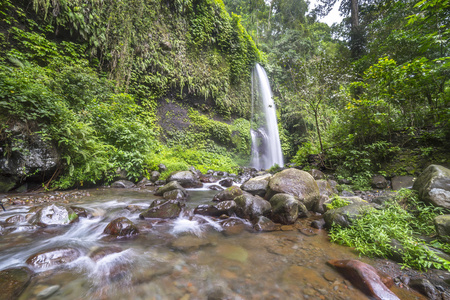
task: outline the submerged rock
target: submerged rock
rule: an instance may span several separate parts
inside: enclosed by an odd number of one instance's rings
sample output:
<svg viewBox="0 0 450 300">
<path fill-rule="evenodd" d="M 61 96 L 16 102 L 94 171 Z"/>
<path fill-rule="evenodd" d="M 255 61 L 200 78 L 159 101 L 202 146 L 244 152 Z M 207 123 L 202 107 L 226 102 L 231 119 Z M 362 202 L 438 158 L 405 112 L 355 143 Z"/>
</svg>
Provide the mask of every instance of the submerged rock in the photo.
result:
<svg viewBox="0 0 450 300">
<path fill-rule="evenodd" d="M 334 267 L 355 286 L 369 297 L 373 297 L 374 299 L 393 300 L 399 299 L 393 292 L 389 290 L 388 286 L 392 286 L 393 282 L 391 278 L 382 276 L 381 277 L 379 272 L 373 267 L 357 260 L 331 260 L 327 263 Z"/>
<path fill-rule="evenodd" d="M 180 201 L 176 200 L 168 200 L 160 204 L 150 208 L 140 214 L 139 216 L 141 219 L 148 218 L 174 218 L 178 217 L 181 212 L 184 205 Z"/>
<path fill-rule="evenodd" d="M 253 195 L 257 195 L 262 197 L 266 194 L 269 182 L 270 179 L 272 175 L 270 174 L 267 174 L 259 176 L 250 179 L 243 184 L 241 185 L 241 189 Z"/>
<path fill-rule="evenodd" d="M 29 283 L 33 272 L 26 267 L 21 267 L 19 268 L 13 268 L 7 269 L 0 271 L 0 286 L 1 288 L 0 299 L 17 299 L 19 296 L 25 289 Z"/>
<path fill-rule="evenodd" d="M 319 189 L 317 184 L 313 177 L 309 173 L 299 170 L 291 168 L 282 171 L 272 176 L 269 182 L 268 189 L 265 198 L 270 199 L 274 195 L 278 193 L 284 193 L 292 195 L 298 198 L 305 205 L 308 210 L 311 210 L 319 199 L 320 195 Z"/>
<path fill-rule="evenodd" d="M 139 233 L 139 231 L 135 224 L 127 218 L 125 217 L 121 217 L 112 221 L 108 224 L 104 230 L 104 233 L 107 234 L 117 236 L 128 236 L 135 235 Z"/>
<path fill-rule="evenodd" d="M 73 248 L 63 247 L 55 248 L 42 251 L 29 257 L 26 261 L 27 264 L 33 267 L 38 268 L 46 268 L 59 265 L 65 264 L 73 261 L 78 258 L 80 254 L 79 250 Z"/>
<path fill-rule="evenodd" d="M 78 220 L 78 215 L 69 207 L 59 204 L 54 203 L 48 204 L 43 206 L 36 209 L 37 211 L 35 216 L 31 218 L 30 223 L 42 227 L 46 227 L 50 225 L 66 225 L 74 222 Z"/>
<path fill-rule="evenodd" d="M 431 204 L 435 206 L 442 207 L 446 209 L 450 209 L 450 170 L 442 166 L 438 165 L 429 165 L 417 179 L 414 183 L 413 189 L 417 190 L 419 194 L 419 198 L 423 201 Z"/>
<path fill-rule="evenodd" d="M 220 222 L 221 225 L 223 229 L 223 233 L 226 235 L 234 235 L 242 233 L 247 227 L 247 226 L 241 219 L 233 217 L 227 219 Z"/>
<path fill-rule="evenodd" d="M 122 248 L 114 246 L 110 246 L 108 247 L 102 247 L 96 248 L 91 251 L 88 256 L 95 262 L 99 261 L 99 260 L 108 255 L 114 254 L 115 253 L 119 253 L 123 251 Z"/>
</svg>

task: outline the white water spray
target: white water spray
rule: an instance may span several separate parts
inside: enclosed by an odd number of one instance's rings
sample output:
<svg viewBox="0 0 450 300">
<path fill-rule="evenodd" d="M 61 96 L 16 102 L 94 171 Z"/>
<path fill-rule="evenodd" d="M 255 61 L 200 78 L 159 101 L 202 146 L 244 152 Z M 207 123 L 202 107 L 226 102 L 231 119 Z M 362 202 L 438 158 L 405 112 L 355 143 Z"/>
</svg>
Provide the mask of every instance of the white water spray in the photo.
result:
<svg viewBox="0 0 450 300">
<path fill-rule="evenodd" d="M 282 167 L 284 165 L 283 158 L 279 136 L 276 114 L 276 108 L 273 99 L 273 97 L 268 78 L 264 69 L 257 63 L 253 71 L 252 78 L 252 122 L 255 122 L 260 127 L 256 130 L 252 130 L 251 134 L 252 138 L 252 167 L 259 169 L 267 169 L 276 164 Z M 261 115 L 259 120 L 255 120 L 255 114 Z M 261 119 L 263 115 L 265 119 Z"/>
</svg>

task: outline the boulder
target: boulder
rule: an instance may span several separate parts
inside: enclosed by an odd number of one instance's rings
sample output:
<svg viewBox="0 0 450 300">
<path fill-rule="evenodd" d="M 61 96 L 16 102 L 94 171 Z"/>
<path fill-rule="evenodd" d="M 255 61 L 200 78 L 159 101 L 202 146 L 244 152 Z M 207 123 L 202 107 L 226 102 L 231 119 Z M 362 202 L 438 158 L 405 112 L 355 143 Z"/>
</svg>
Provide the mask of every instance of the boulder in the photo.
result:
<svg viewBox="0 0 450 300">
<path fill-rule="evenodd" d="M 150 181 L 154 183 L 155 182 L 158 180 L 159 180 L 161 174 L 159 173 L 161 172 L 156 171 L 152 171 L 150 174 Z"/>
<path fill-rule="evenodd" d="M 235 186 L 232 186 L 228 188 L 227 189 L 220 192 L 213 197 L 212 201 L 221 202 L 219 201 L 235 200 L 233 199 L 243 194 L 243 192 L 239 187 Z"/>
<path fill-rule="evenodd" d="M 158 165 L 158 169 L 160 173 L 162 173 L 166 171 L 167 171 L 167 167 L 163 164 L 162 163 Z"/>
<path fill-rule="evenodd" d="M 373 267 L 357 260 L 331 260 L 327 262 L 334 267 L 355 286 L 369 297 L 376 299 L 390 299 L 388 300 L 400 299 L 387 287 L 393 285 L 392 279 L 381 274 Z"/>
<path fill-rule="evenodd" d="M 47 268 L 64 264 L 71 262 L 78 258 L 80 256 L 80 252 L 76 249 L 67 247 L 61 247 L 59 248 L 55 248 L 42 251 L 29 257 L 26 261 L 27 264 L 35 268 Z"/>
<path fill-rule="evenodd" d="M 434 222 L 437 234 L 438 234 L 439 238 L 446 242 L 450 243 L 450 215 L 439 215 L 435 217 Z"/>
<path fill-rule="evenodd" d="M 380 175 L 375 175 L 377 176 L 372 177 L 371 184 L 372 188 L 377 189 L 386 189 L 388 186 L 388 182 L 384 176 Z"/>
<path fill-rule="evenodd" d="M 440 293 L 439 293 L 431 282 L 425 278 L 423 278 L 417 277 L 419 278 L 414 278 L 410 280 L 409 286 L 413 289 L 419 292 L 427 297 L 428 299 L 433 300 L 440 300 L 441 298 Z"/>
<path fill-rule="evenodd" d="M 357 196 L 347 196 L 349 197 L 340 196 L 339 198 L 343 201 L 349 203 L 347 204 L 362 203 L 366 203 L 367 205 L 367 201 L 366 201 L 361 198 Z M 332 199 L 326 199 L 328 200 L 324 201 L 322 205 L 325 212 L 329 210 L 329 205 L 333 202 L 334 198 L 330 198 Z"/>
<path fill-rule="evenodd" d="M 231 216 L 235 211 L 237 207 L 236 202 L 232 200 L 228 200 L 226 201 L 222 201 L 215 205 L 216 208 L 220 214 L 221 215 L 225 214 L 229 216 Z"/>
<path fill-rule="evenodd" d="M 112 188 L 131 188 L 135 187 L 135 184 L 133 182 L 126 180 L 120 180 L 113 182 L 111 185 Z"/>
<path fill-rule="evenodd" d="M 6 176 L 0 175 L 0 193 L 8 192 L 9 191 L 13 189 L 19 181 L 19 177 L 17 176 Z"/>
<path fill-rule="evenodd" d="M 319 170 L 315 169 L 312 169 L 310 172 L 310 173 L 315 180 L 324 180 L 326 177 L 324 173 Z"/>
<path fill-rule="evenodd" d="M 438 165 L 429 165 L 417 179 L 414 183 L 413 189 L 417 190 L 419 194 L 419 198 L 423 201 L 431 204 L 435 206 L 442 207 L 446 209 L 450 209 L 450 170 L 442 166 Z"/>
<path fill-rule="evenodd" d="M 265 196 L 266 199 L 270 199 L 274 195 L 278 193 L 284 193 L 292 195 L 298 198 L 305 205 L 307 209 L 311 210 L 320 197 L 319 187 L 313 177 L 309 173 L 299 170 L 291 168 L 282 171 L 272 176 L 269 182 L 268 189 Z"/>
<path fill-rule="evenodd" d="M 229 178 L 225 178 L 227 179 L 224 179 L 220 181 L 219 182 L 220 185 L 224 187 L 230 187 L 232 186 L 234 182 L 233 183 L 233 179 Z"/>
<path fill-rule="evenodd" d="M 334 194 L 336 194 L 329 182 L 326 180 L 316 180 L 319 190 L 321 196 L 326 196 L 330 197 Z"/>
<path fill-rule="evenodd" d="M 261 215 L 269 213 L 271 209 L 271 206 L 269 202 L 258 196 L 254 196 L 250 194 L 244 194 L 233 199 L 236 204 L 236 210 L 235 212 L 238 217 L 245 218 L 250 220 Z"/>
<path fill-rule="evenodd" d="M 139 231 L 135 224 L 131 221 L 125 217 L 121 217 L 112 221 L 108 224 L 104 230 L 104 233 L 107 234 L 117 236 L 128 236 L 135 235 L 139 233 Z"/>
<path fill-rule="evenodd" d="M 276 226 L 274 222 L 268 218 L 264 216 L 257 216 L 253 221 L 253 226 L 256 231 L 264 232 L 273 231 L 276 229 Z"/>
<path fill-rule="evenodd" d="M 36 213 L 30 220 L 30 224 L 37 225 L 41 227 L 46 227 L 50 225 L 67 225 L 76 221 L 78 221 L 78 216 L 72 208 L 56 203 L 47 204 L 37 209 Z"/>
<path fill-rule="evenodd" d="M 352 223 L 352 221 L 356 219 L 361 217 L 365 211 L 369 210 L 374 209 L 371 205 L 365 202 L 355 203 L 342 207 L 336 209 L 328 210 L 324 215 L 324 219 L 326 223 L 327 227 L 331 227 L 334 224 L 340 225 L 342 227 L 349 227 Z"/>
<path fill-rule="evenodd" d="M 144 188 L 149 186 L 153 186 L 156 184 L 150 180 L 144 177 L 144 178 L 137 183 L 136 186 L 140 188 Z"/>
<path fill-rule="evenodd" d="M 272 175 L 270 174 L 267 174 L 259 176 L 250 179 L 243 184 L 242 184 L 240 188 L 244 191 L 245 191 L 253 195 L 257 195 L 263 197 L 265 196 L 268 187 L 269 181 Z"/>
<path fill-rule="evenodd" d="M 210 216 L 214 216 L 218 217 L 218 216 L 222 215 L 214 205 L 203 204 L 198 206 L 194 209 L 194 214 L 205 215 Z"/>
<path fill-rule="evenodd" d="M 307 210 L 303 203 L 299 202 L 294 196 L 287 194 L 276 194 L 269 201 L 272 207 L 272 211 L 270 217 L 274 222 L 284 224 L 284 225 L 293 224 L 297 219 L 299 215 L 299 212 L 306 214 Z"/>
<path fill-rule="evenodd" d="M 1 140 L 1 145 L 9 145 L 9 147 L 0 147 L 0 193 L 9 191 L 24 178 L 28 180 L 35 180 L 41 182 L 44 180 L 49 179 L 56 170 L 60 160 L 56 145 L 55 145 L 48 139 L 43 138 L 39 132 L 30 132 L 29 124 L 21 123 L 17 123 L 8 128 L 9 132 L 6 138 Z"/>
<path fill-rule="evenodd" d="M 311 222 L 311 227 L 318 229 L 323 229 L 325 227 L 325 223 L 324 219 L 317 219 L 319 220 L 315 220 Z"/>
<path fill-rule="evenodd" d="M 403 188 L 410 189 L 413 187 L 414 181 L 415 178 L 411 176 L 396 176 L 391 179 L 392 190 L 399 190 Z"/>
<path fill-rule="evenodd" d="M 170 174 L 166 181 L 169 182 L 175 181 L 179 182 L 179 184 L 185 188 L 197 188 L 202 187 L 202 183 L 198 180 L 197 175 L 190 171 L 175 171 Z"/>
<path fill-rule="evenodd" d="M 0 271 L 0 280 L 1 292 L 0 299 L 18 299 L 20 294 L 23 292 L 29 283 L 33 272 L 26 267 L 20 267 L 18 268 L 13 268 L 7 269 Z"/>
<path fill-rule="evenodd" d="M 178 217 L 181 212 L 184 205 L 180 201 L 174 200 L 168 200 L 160 204 L 150 208 L 140 214 L 139 216 L 141 219 L 150 218 L 174 218 Z"/>
<path fill-rule="evenodd" d="M 247 227 L 247 225 L 241 219 L 237 218 L 231 217 L 220 222 L 221 225 L 223 229 L 223 233 L 226 235 L 234 235 L 242 233 Z"/>
<path fill-rule="evenodd" d="M 156 196 L 163 196 L 164 194 L 165 193 L 174 190 L 182 190 L 187 196 L 187 191 L 176 181 L 172 181 L 159 188 L 157 190 L 155 193 Z"/>
<path fill-rule="evenodd" d="M 163 194 L 163 198 L 167 200 L 187 200 L 188 196 L 188 194 L 185 189 L 173 189 L 175 190 L 168 191 Z"/>
</svg>

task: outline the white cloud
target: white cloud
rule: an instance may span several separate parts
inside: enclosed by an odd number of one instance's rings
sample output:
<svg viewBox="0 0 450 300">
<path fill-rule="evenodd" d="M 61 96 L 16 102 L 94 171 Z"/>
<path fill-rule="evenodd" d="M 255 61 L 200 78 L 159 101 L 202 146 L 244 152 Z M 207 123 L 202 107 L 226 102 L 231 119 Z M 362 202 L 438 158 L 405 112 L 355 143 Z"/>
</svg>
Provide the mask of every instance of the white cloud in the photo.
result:
<svg viewBox="0 0 450 300">
<path fill-rule="evenodd" d="M 334 23 L 339 23 L 341 22 L 343 18 L 340 15 L 339 11 L 338 11 L 341 1 L 342 0 L 338 0 L 334 6 L 332 10 L 327 16 L 320 19 L 319 20 L 319 21 L 327 24 L 330 26 Z M 316 7 L 319 1 L 317 0 L 309 0 L 310 2 L 310 10 L 311 10 Z"/>
</svg>

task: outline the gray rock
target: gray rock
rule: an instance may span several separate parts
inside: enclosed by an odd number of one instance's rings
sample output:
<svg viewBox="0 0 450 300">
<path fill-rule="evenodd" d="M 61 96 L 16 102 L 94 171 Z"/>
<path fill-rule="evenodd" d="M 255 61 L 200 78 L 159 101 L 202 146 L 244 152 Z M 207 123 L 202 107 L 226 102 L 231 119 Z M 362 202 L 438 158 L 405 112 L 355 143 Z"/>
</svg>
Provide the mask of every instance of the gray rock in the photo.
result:
<svg viewBox="0 0 450 300">
<path fill-rule="evenodd" d="M 325 220 L 323 219 L 318 219 L 320 220 L 315 220 L 311 222 L 311 227 L 318 229 L 323 229 L 325 226 Z"/>
<path fill-rule="evenodd" d="M 148 186 L 154 186 L 154 183 L 148 179 L 146 178 L 144 178 L 136 184 L 139 188 L 144 188 Z"/>
<path fill-rule="evenodd" d="M 217 208 L 213 205 L 204 204 L 197 206 L 194 210 L 194 214 L 204 215 L 211 216 L 220 216 L 221 214 Z"/>
<path fill-rule="evenodd" d="M 360 218 L 364 213 L 369 210 L 374 209 L 371 205 L 365 202 L 355 203 L 342 207 L 336 209 L 328 210 L 324 215 L 324 219 L 327 227 L 331 227 L 334 224 L 340 225 L 342 227 L 349 227 L 355 219 Z"/>
<path fill-rule="evenodd" d="M 162 196 L 165 194 L 163 193 L 169 192 L 173 190 L 181 190 L 185 193 L 184 194 L 188 195 L 187 191 L 176 181 L 171 181 L 165 185 L 157 189 L 157 190 L 155 193 L 156 196 Z"/>
<path fill-rule="evenodd" d="M 161 174 L 159 173 L 161 172 L 156 171 L 152 171 L 150 174 L 150 181 L 155 182 L 159 179 Z"/>
<path fill-rule="evenodd" d="M 202 187 L 202 183 L 199 181 L 197 175 L 190 171 L 175 171 L 170 174 L 166 181 L 169 182 L 175 181 L 179 182 L 180 185 L 186 188 L 197 188 Z"/>
<path fill-rule="evenodd" d="M 446 242 L 450 242 L 450 215 L 440 215 L 435 217 L 434 222 L 437 234 L 438 234 L 439 238 Z"/>
<path fill-rule="evenodd" d="M 46 227 L 50 225 L 67 225 L 76 221 L 78 221 L 78 215 L 74 211 L 74 210 L 69 207 L 55 203 L 47 204 L 37 209 L 36 213 L 30 220 L 30 224 L 37 225 L 41 227 Z"/>
<path fill-rule="evenodd" d="M 229 178 L 225 178 L 227 179 L 224 179 L 220 181 L 219 182 L 220 185 L 224 187 L 231 187 L 233 184 L 233 179 Z"/>
<path fill-rule="evenodd" d="M 241 189 L 244 191 L 248 192 L 253 195 L 258 195 L 262 197 L 265 195 L 268 187 L 269 181 L 272 175 L 270 174 L 267 174 L 259 176 L 250 179 L 243 184 L 241 185 Z"/>
<path fill-rule="evenodd" d="M 310 173 L 315 180 L 324 180 L 326 177 L 324 173 L 319 170 L 315 169 L 312 169 L 310 172 Z"/>
<path fill-rule="evenodd" d="M 258 196 L 254 196 L 250 194 L 244 194 L 233 199 L 236 204 L 236 214 L 238 217 L 245 218 L 250 220 L 261 215 L 267 214 L 271 210 L 271 206 L 269 202 Z"/>
<path fill-rule="evenodd" d="M 442 166 L 436 165 L 429 165 L 417 179 L 414 183 L 413 189 L 417 190 L 419 194 L 419 198 L 423 201 L 431 204 L 435 206 L 442 207 L 446 209 L 450 209 L 450 170 Z"/>
<path fill-rule="evenodd" d="M 432 300 L 439 300 L 441 299 L 440 295 L 432 283 L 428 280 L 424 278 L 414 278 L 410 280 L 409 286 L 413 289 L 414 289 L 424 295 L 429 299 Z"/>
<path fill-rule="evenodd" d="M 269 182 L 268 189 L 265 198 L 270 199 L 274 195 L 278 193 L 284 193 L 292 195 L 298 198 L 305 205 L 307 209 L 311 210 L 320 197 L 320 192 L 317 184 L 313 177 L 309 173 L 299 170 L 291 168 L 282 171 L 272 176 Z"/>
<path fill-rule="evenodd" d="M 329 182 L 326 180 L 316 180 L 316 182 L 319 188 L 320 195 L 324 195 L 330 197 L 334 194 L 336 194 Z"/>
<path fill-rule="evenodd" d="M 304 204 L 297 200 L 294 196 L 287 194 L 281 194 L 281 193 L 273 196 L 269 201 L 272 207 L 272 210 L 270 218 L 275 222 L 280 223 L 285 225 L 292 224 L 296 221 L 298 217 L 300 212 L 306 213 L 307 210 Z"/>
<path fill-rule="evenodd" d="M 139 216 L 141 219 L 148 218 L 175 218 L 179 216 L 184 206 L 180 201 L 174 200 L 168 200 L 160 204 L 150 208 L 140 214 Z"/>
<path fill-rule="evenodd" d="M 399 190 L 403 188 L 410 189 L 413 187 L 414 181 L 415 178 L 411 176 L 394 176 L 391 181 L 392 189 L 395 190 Z"/>
<path fill-rule="evenodd" d="M 15 187 L 19 180 L 19 177 L 17 176 L 4 176 L 0 175 L 0 193 L 7 192 L 11 190 Z"/>
<path fill-rule="evenodd" d="M 186 190 L 182 189 L 173 189 L 175 190 L 168 191 L 163 194 L 163 198 L 169 200 L 185 200 L 188 198 L 188 194 Z"/>
<path fill-rule="evenodd" d="M 126 180 L 118 180 L 111 184 L 111 187 L 114 188 L 131 188 L 135 187 L 135 184 L 130 181 Z"/>
<path fill-rule="evenodd" d="M 163 164 L 162 163 L 158 165 L 159 172 L 162 173 L 166 171 L 167 171 L 167 167 Z"/>
<path fill-rule="evenodd" d="M 219 191 L 223 191 L 224 189 L 223 187 L 216 185 L 212 185 L 208 187 L 208 189 L 213 190 Z"/>
<path fill-rule="evenodd" d="M 216 208 L 220 214 L 221 215 L 225 214 L 229 216 L 231 216 L 236 210 L 237 206 L 234 200 L 228 200 L 226 201 L 222 201 L 215 205 Z"/>
<path fill-rule="evenodd" d="M 388 182 L 384 176 L 380 175 L 375 175 L 377 176 L 372 177 L 371 184 L 372 187 L 376 189 L 386 189 L 388 186 Z"/>
</svg>

